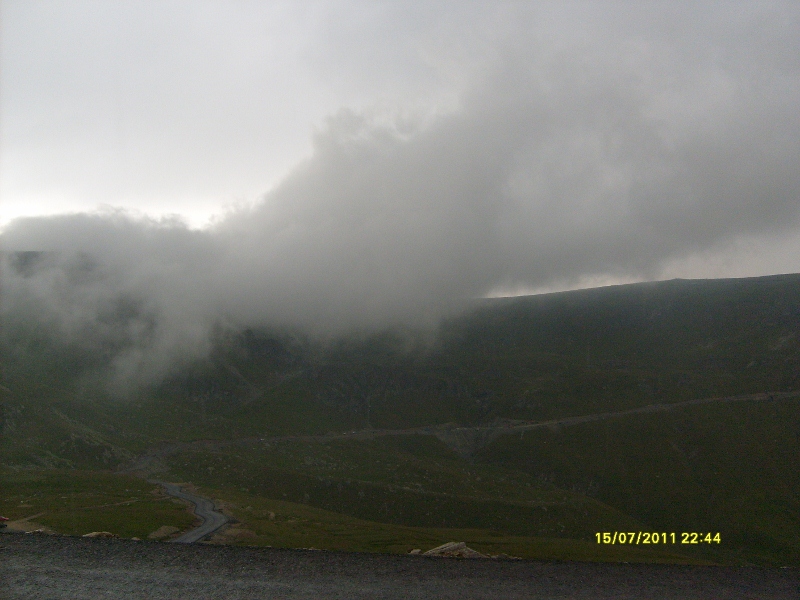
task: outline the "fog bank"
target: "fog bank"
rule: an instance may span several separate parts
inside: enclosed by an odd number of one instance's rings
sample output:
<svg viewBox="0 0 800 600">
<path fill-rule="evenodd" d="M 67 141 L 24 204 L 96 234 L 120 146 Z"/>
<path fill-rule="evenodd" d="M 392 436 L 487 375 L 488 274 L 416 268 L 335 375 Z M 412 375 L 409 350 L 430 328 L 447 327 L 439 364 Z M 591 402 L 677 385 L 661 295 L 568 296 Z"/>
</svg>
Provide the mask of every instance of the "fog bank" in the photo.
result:
<svg viewBox="0 0 800 600">
<path fill-rule="evenodd" d="M 402 326 L 428 328 L 497 288 L 544 287 L 599 277 L 656 279 L 667 265 L 750 239 L 797 233 L 800 222 L 800 62 L 782 46 L 800 32 L 796 9 L 746 11 L 736 20 L 703 9 L 691 16 L 706 26 L 667 31 L 681 22 L 681 11 L 644 10 L 635 24 L 624 19 L 609 33 L 590 29 L 581 40 L 555 44 L 526 20 L 500 34 L 480 64 L 472 64 L 455 106 L 443 111 L 341 108 L 320 124 L 313 138 L 313 153 L 255 205 L 229 210 L 206 229 L 192 230 L 178 220 L 156 220 L 119 211 L 19 219 L 6 226 L 1 241 L 5 251 L 51 251 L 25 266 L 6 253 L 2 273 L 2 317 L 8 322 L 41 323 L 71 342 L 108 353 L 118 381 L 155 381 L 174 365 L 207 352 L 213 327 L 286 326 L 325 336 Z"/>
</svg>

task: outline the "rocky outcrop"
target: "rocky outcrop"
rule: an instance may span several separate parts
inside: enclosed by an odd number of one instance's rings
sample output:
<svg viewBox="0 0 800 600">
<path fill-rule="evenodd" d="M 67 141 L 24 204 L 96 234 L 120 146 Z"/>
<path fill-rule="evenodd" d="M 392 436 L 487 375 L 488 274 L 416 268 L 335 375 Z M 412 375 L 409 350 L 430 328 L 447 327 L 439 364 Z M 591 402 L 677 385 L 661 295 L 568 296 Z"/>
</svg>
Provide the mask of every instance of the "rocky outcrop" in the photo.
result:
<svg viewBox="0 0 800 600">
<path fill-rule="evenodd" d="M 449 542 L 422 553 L 426 556 L 452 557 L 459 558 L 489 558 L 489 556 L 467 547 L 465 542 Z"/>
<path fill-rule="evenodd" d="M 488 558 L 506 560 L 521 560 L 521 557 L 512 556 L 502 553 L 494 555 L 486 555 L 468 547 L 465 542 L 450 542 L 441 545 L 426 552 L 422 553 L 420 549 L 413 549 L 408 554 L 443 557 L 468 558 Z"/>
</svg>

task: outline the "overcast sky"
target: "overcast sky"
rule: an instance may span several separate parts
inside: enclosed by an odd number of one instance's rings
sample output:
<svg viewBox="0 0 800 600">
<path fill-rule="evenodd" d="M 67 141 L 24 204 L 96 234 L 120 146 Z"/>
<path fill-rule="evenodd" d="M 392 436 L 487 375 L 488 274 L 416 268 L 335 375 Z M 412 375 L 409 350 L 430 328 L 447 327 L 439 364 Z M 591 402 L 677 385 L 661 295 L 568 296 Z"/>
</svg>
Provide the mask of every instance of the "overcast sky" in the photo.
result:
<svg viewBox="0 0 800 600">
<path fill-rule="evenodd" d="M 16 216 L 91 210 L 101 205 L 124 206 L 156 215 L 178 213 L 199 226 L 233 202 L 256 202 L 312 150 L 312 134 L 341 108 L 435 112 L 452 110 L 478 60 L 486 60 L 484 47 L 511 25 L 506 14 L 494 25 L 483 22 L 483 11 L 468 6 L 388 3 L 140 1 L 46 2 L 9 0 L 2 6 L 2 165 L 3 223 Z"/>
<path fill-rule="evenodd" d="M 800 3 L 792 2 L 263 2 L 140 1 L 46 2 L 5 0 L 2 4 L 2 63 L 0 71 L 0 224 L 7 249 L 72 249 L 100 257 L 105 274 L 101 284 L 43 303 L 78 323 L 121 293 L 141 298 L 154 314 L 175 319 L 169 343 L 203 336 L 201 324 L 223 314 L 237 322 L 279 322 L 336 330 L 439 318 L 468 299 L 483 295 L 674 277 L 741 276 L 800 271 Z M 22 297 L 57 295 L 55 270 L 26 290 Z"/>
</svg>

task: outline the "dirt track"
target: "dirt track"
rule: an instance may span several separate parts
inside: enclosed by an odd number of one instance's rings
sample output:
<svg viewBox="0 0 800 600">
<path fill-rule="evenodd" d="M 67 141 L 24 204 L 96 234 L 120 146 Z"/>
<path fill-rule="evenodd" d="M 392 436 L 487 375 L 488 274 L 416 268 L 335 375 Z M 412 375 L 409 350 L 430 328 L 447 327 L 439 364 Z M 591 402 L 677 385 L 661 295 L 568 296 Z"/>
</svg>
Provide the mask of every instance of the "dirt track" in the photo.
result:
<svg viewBox="0 0 800 600">
<path fill-rule="evenodd" d="M 673 403 L 654 404 L 626 410 L 569 417 L 538 422 L 509 420 L 493 424 L 478 426 L 457 426 L 450 424 L 403 429 L 369 429 L 320 435 L 301 435 L 249 438 L 241 438 L 234 440 L 202 440 L 190 442 L 167 442 L 148 450 L 119 469 L 119 473 L 149 473 L 159 470 L 159 459 L 185 451 L 198 450 L 217 450 L 224 447 L 262 443 L 270 444 L 285 441 L 326 442 L 345 439 L 360 440 L 389 436 L 434 435 L 458 452 L 468 454 L 499 436 L 539 429 L 555 429 L 580 424 L 636 415 L 670 411 L 691 406 L 710 404 L 723 404 L 750 401 L 775 401 L 792 399 L 800 396 L 800 391 L 789 392 L 768 392 L 735 396 L 703 398 Z"/>
<path fill-rule="evenodd" d="M 0 534 L 0 598 L 11 600 L 74 600 L 107 598 L 154 600 L 182 598 L 203 599 L 457 599 L 461 600 L 506 599 L 616 599 L 650 598 L 691 600 L 698 599 L 797 599 L 800 595 L 800 572 L 796 569 L 780 569 L 512 561 L 441 559 L 428 557 L 172 544 L 114 539 L 87 539 L 44 535 Z"/>
</svg>

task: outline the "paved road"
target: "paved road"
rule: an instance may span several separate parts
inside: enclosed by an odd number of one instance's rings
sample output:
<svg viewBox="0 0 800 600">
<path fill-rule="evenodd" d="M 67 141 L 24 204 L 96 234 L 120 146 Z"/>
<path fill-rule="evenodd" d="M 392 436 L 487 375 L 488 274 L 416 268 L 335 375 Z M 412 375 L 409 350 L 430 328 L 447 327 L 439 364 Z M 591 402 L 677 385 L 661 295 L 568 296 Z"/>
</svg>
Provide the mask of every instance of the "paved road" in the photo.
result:
<svg viewBox="0 0 800 600">
<path fill-rule="evenodd" d="M 235 600 L 376 600 L 599 600 L 657 599 L 662 600 L 796 600 L 800 591 L 800 572 L 796 569 L 783 569 L 655 565 L 449 559 L 416 556 L 228 547 L 224 546 L 169 544 L 119 539 L 87 539 L 62 536 L 0 534 L 0 598 L 11 600 L 63 600 L 113 598 L 132 600 L 173 600 L 177 598 Z"/>
<path fill-rule="evenodd" d="M 188 544 L 198 542 L 219 529 L 228 522 L 229 518 L 216 510 L 212 500 L 192 494 L 184 490 L 179 485 L 153 480 L 149 482 L 162 486 L 169 495 L 188 501 L 194 505 L 194 513 L 203 520 L 202 525 L 171 541 L 178 543 L 184 543 Z"/>
</svg>

